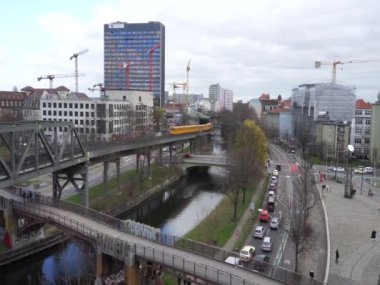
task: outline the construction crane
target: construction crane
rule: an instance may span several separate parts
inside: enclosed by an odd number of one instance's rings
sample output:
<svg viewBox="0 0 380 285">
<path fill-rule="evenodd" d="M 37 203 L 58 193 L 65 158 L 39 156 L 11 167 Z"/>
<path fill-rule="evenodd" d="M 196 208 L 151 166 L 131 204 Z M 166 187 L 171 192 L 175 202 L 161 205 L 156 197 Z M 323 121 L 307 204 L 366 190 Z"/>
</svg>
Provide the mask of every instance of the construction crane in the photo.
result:
<svg viewBox="0 0 380 285">
<path fill-rule="evenodd" d="M 37 78 L 38 81 L 41 81 L 43 79 L 47 79 L 51 80 L 49 82 L 50 89 L 53 89 L 53 80 L 56 78 L 65 78 L 79 76 L 85 76 L 85 74 L 54 74 L 56 75 L 50 74 L 52 75 L 45 75 L 38 77 Z"/>
<path fill-rule="evenodd" d="M 126 85 L 126 89 L 129 89 L 131 85 L 130 78 L 130 69 L 133 64 L 133 66 L 138 65 L 144 65 L 143 63 L 129 62 L 125 62 L 127 63 L 123 63 L 120 67 L 123 67 L 121 68 L 125 69 L 125 75 Z"/>
<path fill-rule="evenodd" d="M 187 65 L 186 70 L 186 93 L 188 97 L 189 91 L 189 77 L 190 65 L 191 59 L 190 59 Z"/>
<path fill-rule="evenodd" d="M 71 61 L 74 57 L 75 59 L 75 75 L 76 73 L 75 80 L 75 89 L 77 93 L 78 91 L 78 56 L 88 52 L 89 50 L 87 49 L 85 49 L 78 52 L 79 53 L 74 53 L 70 58 Z"/>
<path fill-rule="evenodd" d="M 155 50 L 159 48 L 160 48 L 160 43 L 156 44 L 156 45 L 149 49 L 148 53 L 149 59 L 149 91 L 153 91 L 153 55 Z"/>
<path fill-rule="evenodd" d="M 350 61 L 339 61 L 327 62 L 315 61 L 315 68 L 319 68 L 323 65 L 332 65 L 332 83 L 335 84 L 336 82 L 336 66 L 340 64 L 342 65 L 344 64 L 359 63 L 376 62 L 380 62 L 380 60 L 352 60 Z"/>
</svg>

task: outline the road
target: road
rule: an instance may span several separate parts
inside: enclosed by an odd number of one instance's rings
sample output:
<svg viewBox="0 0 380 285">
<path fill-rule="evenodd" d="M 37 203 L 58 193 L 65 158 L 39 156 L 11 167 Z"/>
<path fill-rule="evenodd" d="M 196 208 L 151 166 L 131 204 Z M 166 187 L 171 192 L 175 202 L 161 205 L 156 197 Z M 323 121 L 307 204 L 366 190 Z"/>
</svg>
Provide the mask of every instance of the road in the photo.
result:
<svg viewBox="0 0 380 285">
<path fill-rule="evenodd" d="M 256 250 L 256 255 L 265 254 L 269 256 L 269 263 L 279 266 L 292 271 L 294 270 L 295 254 L 294 243 L 288 234 L 289 220 L 289 211 L 291 207 L 293 196 L 293 178 L 294 174 L 293 171 L 296 160 L 295 156 L 287 153 L 279 147 L 275 145 L 270 145 L 270 163 L 268 171 L 272 172 L 276 165 L 277 164 L 281 164 L 281 170 L 279 173 L 276 194 L 276 202 L 275 211 L 271 213 L 271 216 L 281 217 L 280 221 L 279 230 L 270 229 L 269 223 L 256 222 L 253 226 L 252 232 L 246 244 L 255 246 Z M 265 252 L 261 250 L 262 239 L 254 238 L 253 234 L 256 226 L 264 226 L 266 229 L 266 236 L 272 237 L 272 252 Z M 269 271 L 273 268 L 266 267 L 265 273 L 270 274 L 275 274 L 275 268 L 273 273 Z M 253 268 L 253 263 L 251 262 L 245 265 L 249 268 Z"/>
</svg>

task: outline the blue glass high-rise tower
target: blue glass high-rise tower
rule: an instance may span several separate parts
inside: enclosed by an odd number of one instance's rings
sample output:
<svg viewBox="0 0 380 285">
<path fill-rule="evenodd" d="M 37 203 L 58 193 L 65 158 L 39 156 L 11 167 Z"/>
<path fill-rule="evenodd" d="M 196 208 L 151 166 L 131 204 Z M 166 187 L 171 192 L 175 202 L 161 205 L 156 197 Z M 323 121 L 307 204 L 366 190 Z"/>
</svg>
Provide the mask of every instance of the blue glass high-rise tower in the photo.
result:
<svg viewBox="0 0 380 285">
<path fill-rule="evenodd" d="M 164 102 L 165 62 L 165 27 L 161 22 L 134 23 L 117 22 L 104 25 L 104 85 L 105 89 L 124 89 L 153 91 L 155 106 L 163 106 Z"/>
</svg>

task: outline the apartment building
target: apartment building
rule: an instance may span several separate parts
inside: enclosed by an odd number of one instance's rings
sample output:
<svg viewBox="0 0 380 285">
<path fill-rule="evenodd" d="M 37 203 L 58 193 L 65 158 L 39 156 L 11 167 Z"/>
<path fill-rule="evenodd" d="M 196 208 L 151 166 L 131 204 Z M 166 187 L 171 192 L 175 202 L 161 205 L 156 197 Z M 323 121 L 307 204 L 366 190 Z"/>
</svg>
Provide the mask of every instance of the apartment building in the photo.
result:
<svg viewBox="0 0 380 285">
<path fill-rule="evenodd" d="M 370 152 L 370 144 L 371 128 L 372 112 L 372 108 L 370 103 L 366 102 L 362 99 L 357 99 L 355 106 L 355 112 L 354 119 L 351 126 L 352 127 L 351 138 L 351 144 L 354 145 L 355 150 L 354 154 L 359 158 L 369 158 Z"/>
</svg>

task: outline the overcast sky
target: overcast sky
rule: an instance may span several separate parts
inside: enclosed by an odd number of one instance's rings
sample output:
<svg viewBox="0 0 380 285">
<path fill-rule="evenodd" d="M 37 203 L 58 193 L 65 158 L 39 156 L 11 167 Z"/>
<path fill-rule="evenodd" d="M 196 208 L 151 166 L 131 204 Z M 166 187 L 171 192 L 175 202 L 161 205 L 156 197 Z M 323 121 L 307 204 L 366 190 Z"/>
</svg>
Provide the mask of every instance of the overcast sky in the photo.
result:
<svg viewBox="0 0 380 285">
<path fill-rule="evenodd" d="M 166 82 L 165 89 L 170 91 L 170 82 L 186 81 L 186 65 L 191 57 L 190 93 L 201 93 L 208 97 L 208 88 L 210 84 L 218 83 L 234 92 L 234 101 L 241 99 L 245 102 L 266 92 L 275 97 L 280 93 L 285 99 L 291 95 L 291 90 L 301 84 L 310 83 L 331 82 L 332 61 L 370 60 L 372 62 L 337 65 L 337 83 L 356 87 L 357 97 L 374 102 L 380 89 L 380 0 L 336 0 L 332 1 L 278 0 L 222 0 L 216 1 L 194 0 L 183 1 L 167 0 L 107 0 L 67 0 L 63 1 L 39 0 L 0 0 L 1 7 L 0 28 L 1 39 L 0 50 L 0 90 L 11 90 L 15 85 L 20 89 L 28 85 L 41 88 L 50 86 L 48 80 L 37 81 L 38 75 L 74 73 L 74 61 L 68 60 L 72 54 L 87 48 L 89 52 L 79 57 L 79 72 L 87 74 L 79 79 L 79 90 L 93 97 L 99 94 L 89 92 L 88 88 L 103 81 L 103 25 L 117 21 L 133 23 L 160 21 L 166 26 Z M 54 87 L 64 85 L 75 91 L 75 78 L 54 79 Z M 319 69 L 313 68 L 316 60 L 328 63 Z"/>
</svg>

